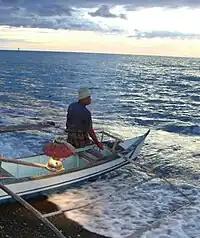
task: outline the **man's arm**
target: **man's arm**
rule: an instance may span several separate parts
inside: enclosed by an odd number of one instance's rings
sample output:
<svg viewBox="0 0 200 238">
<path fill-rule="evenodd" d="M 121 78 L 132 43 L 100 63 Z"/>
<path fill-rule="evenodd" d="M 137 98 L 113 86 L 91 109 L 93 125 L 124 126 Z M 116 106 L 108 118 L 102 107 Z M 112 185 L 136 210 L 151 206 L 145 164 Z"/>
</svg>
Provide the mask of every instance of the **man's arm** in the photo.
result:
<svg viewBox="0 0 200 238">
<path fill-rule="evenodd" d="M 103 149 L 103 146 L 101 142 L 99 142 L 97 138 L 93 128 L 90 128 L 89 133 L 90 136 L 96 145 L 101 149 Z"/>
<path fill-rule="evenodd" d="M 71 112 L 70 114 L 71 109 L 70 111 L 71 107 L 71 106 L 70 104 L 67 110 L 66 121 L 66 129 L 68 129 L 70 121 L 70 116 Z"/>
</svg>

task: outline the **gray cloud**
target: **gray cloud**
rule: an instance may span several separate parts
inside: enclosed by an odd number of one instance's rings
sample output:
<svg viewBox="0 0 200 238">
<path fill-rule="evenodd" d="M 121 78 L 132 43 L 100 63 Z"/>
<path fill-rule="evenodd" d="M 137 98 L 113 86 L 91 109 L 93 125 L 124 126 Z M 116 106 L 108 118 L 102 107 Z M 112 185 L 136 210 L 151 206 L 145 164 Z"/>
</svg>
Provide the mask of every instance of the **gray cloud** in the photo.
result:
<svg viewBox="0 0 200 238">
<path fill-rule="evenodd" d="M 138 39 L 145 38 L 149 39 L 156 38 L 163 38 L 180 39 L 193 39 L 195 38 L 200 39 L 200 34 L 184 33 L 173 31 L 175 32 L 165 31 L 158 31 L 144 32 L 137 30 L 135 30 L 135 33 L 136 34 L 128 36 L 131 38 L 133 37 Z"/>
<path fill-rule="evenodd" d="M 96 24 L 95 23 L 83 18 L 74 16 L 72 14 L 65 11 L 65 15 L 59 14 L 61 15 L 52 15 L 52 11 L 51 14 L 47 14 L 46 11 L 43 13 L 37 14 L 38 10 L 32 8 L 32 11 L 28 11 L 28 10 L 17 6 L 13 7 L 9 6 L 5 6 L 0 8 L 0 25 L 7 25 L 11 27 L 18 27 L 22 26 L 25 27 L 38 28 L 61 29 L 81 30 L 84 31 L 86 30 L 91 31 L 101 31 L 102 29 Z M 12 12 L 11 14 L 9 13 Z"/>
<path fill-rule="evenodd" d="M 96 23 L 89 19 L 85 18 L 79 9 L 70 5 L 64 1 L 59 0 L 55 3 L 51 0 L 41 2 L 37 0 L 33 1 L 23 0 L 0 0 L 0 25 L 5 25 L 17 27 L 23 26 L 24 27 L 44 28 L 57 29 L 63 29 L 97 31 L 107 32 L 108 30 L 102 28 Z M 117 17 L 125 19 L 125 14 L 115 15 L 109 12 L 109 7 L 105 5 L 96 14 L 100 14 L 104 17 Z M 116 29 L 110 29 L 110 32 L 116 32 Z"/>
<path fill-rule="evenodd" d="M 92 31 L 101 31 L 102 29 L 97 25 L 93 23 L 86 20 L 82 21 L 80 21 L 76 19 L 71 18 L 66 20 L 62 18 L 61 19 L 51 18 L 43 19 L 36 17 L 37 18 L 21 17 L 15 18 L 15 20 L 13 20 L 13 18 L 4 19 L 6 18 L 1 19 L 1 15 L 0 17 L 0 21 L 4 24 L 1 25 L 8 25 L 12 27 L 19 27 L 21 26 L 35 28 L 43 28 L 56 29 L 54 30 L 61 29 L 69 29 L 87 31 L 85 30 Z M 23 23 L 26 22 L 26 24 Z"/>
<path fill-rule="evenodd" d="M 35 14 L 39 15 L 40 16 L 64 16 L 62 15 L 67 16 L 71 16 L 73 11 L 75 11 L 71 8 L 67 7 L 63 6 L 64 7 L 54 4 L 48 4 L 50 5 L 42 6 L 44 5 L 39 5 L 39 7 L 35 9 Z"/>
<path fill-rule="evenodd" d="M 113 18 L 119 18 L 126 19 L 126 15 L 125 14 L 121 14 L 117 15 L 110 12 L 110 9 L 108 5 L 101 5 L 97 11 L 95 12 L 90 12 L 89 14 L 94 17 L 98 17 Z"/>
<path fill-rule="evenodd" d="M 54 3 L 49 2 L 45 4 L 38 3 L 40 4 L 30 4 L 26 6 L 21 7 L 28 13 L 34 14 L 38 16 L 43 16 L 43 17 L 47 16 L 51 17 L 52 16 L 71 16 L 74 11 L 74 9 L 66 5 L 61 5 Z"/>
<path fill-rule="evenodd" d="M 200 6 L 200 1 L 198 0 L 81 0 L 77 1 L 71 0 L 67 0 L 68 4 L 72 6 L 83 7 L 97 7 L 97 5 L 120 5 L 129 7 L 133 9 L 133 8 L 138 7 L 174 7 L 172 8 L 181 7 L 185 7 L 183 6 L 192 7 L 196 7 Z M 59 0 L 59 2 L 67 2 L 64 0 Z"/>
<path fill-rule="evenodd" d="M 0 0 L 0 3 L 2 3 L 6 5 L 18 5 L 23 6 L 32 5 L 43 4 L 41 5 L 53 4 L 55 3 L 62 6 L 66 5 L 70 6 L 85 7 L 96 7 L 99 5 L 126 5 L 140 7 L 158 6 L 159 7 L 179 7 L 183 6 L 194 7 L 200 6 L 200 1 L 198 0 L 122 0 L 81 0 L 77 1 L 71 0 L 56 0 L 58 1 L 50 0 L 33 0 L 35 1 L 27 0 Z"/>
<path fill-rule="evenodd" d="M 70 0 L 0 0 L 0 25 L 31 27 L 43 28 L 58 29 L 86 30 L 97 31 L 104 31 L 113 33 L 122 32 L 118 29 L 112 29 L 106 30 L 101 28 L 98 24 L 93 22 L 90 20 L 85 18 L 81 12 L 81 8 L 99 8 L 96 12 L 89 11 L 89 14 L 94 17 L 98 16 L 106 18 L 117 18 L 126 19 L 126 15 L 122 13 L 118 15 L 112 13 L 111 8 L 117 5 L 125 6 L 124 7 L 129 10 L 131 9 L 134 10 L 138 7 L 148 7 L 152 6 L 169 7 L 176 7 L 187 6 L 191 7 L 200 6 L 200 0 L 122 0 L 80 0 L 78 1 Z M 174 38 L 179 36 L 171 35 L 163 32 L 159 32 L 147 33 L 138 33 L 138 37 L 144 37 L 149 38 L 158 37 L 169 37 Z M 182 35 L 182 37 L 189 37 L 186 35 Z"/>
<path fill-rule="evenodd" d="M 72 16 L 75 10 L 65 5 L 60 5 L 54 4 L 49 1 L 45 6 L 45 4 L 41 5 L 40 3 L 36 4 L 31 3 L 27 5 L 21 4 L 20 1 L 15 1 L 15 5 L 8 5 L 8 1 L 6 4 L 0 5 L 0 25 L 5 25 L 19 27 L 19 26 L 28 27 L 46 28 L 55 29 L 63 28 L 64 29 L 73 29 L 72 25 L 79 20 Z M 79 28 L 84 28 L 85 24 L 89 24 L 81 20 L 82 24 Z"/>
<path fill-rule="evenodd" d="M 6 5 L 11 5 L 19 3 L 19 0 L 1 0 L 0 3 L 2 3 Z"/>
<path fill-rule="evenodd" d="M 58 16 L 63 15 L 70 16 L 71 14 L 74 10 L 73 8 L 68 6 L 66 3 L 64 5 L 61 0 L 56 3 L 52 0 L 46 1 L 42 1 L 34 0 L 36 1 L 20 0 L 0 0 L 0 9 L 5 9 L 5 8 L 9 9 L 11 15 L 12 14 L 17 10 L 20 11 L 20 10 L 24 10 L 24 13 L 29 14 L 34 14 L 40 16 Z"/>
</svg>

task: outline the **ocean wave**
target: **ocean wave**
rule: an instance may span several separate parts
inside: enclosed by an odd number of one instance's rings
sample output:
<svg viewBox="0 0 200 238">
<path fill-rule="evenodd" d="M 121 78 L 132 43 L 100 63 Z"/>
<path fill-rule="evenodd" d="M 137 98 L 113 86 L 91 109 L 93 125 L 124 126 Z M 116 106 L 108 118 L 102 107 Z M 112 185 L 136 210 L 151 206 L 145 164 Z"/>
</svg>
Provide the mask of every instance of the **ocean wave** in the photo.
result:
<svg viewBox="0 0 200 238">
<path fill-rule="evenodd" d="M 186 124 L 189 118 L 185 117 L 186 118 L 179 117 L 179 118 L 178 122 L 177 119 L 178 117 L 172 117 L 172 115 L 168 117 L 163 115 L 163 117 L 159 114 L 156 116 L 155 114 L 153 118 L 143 117 L 135 117 L 134 119 L 130 118 L 129 119 L 131 122 L 132 120 L 132 124 L 142 126 L 153 127 L 154 129 L 161 130 L 174 133 L 189 135 L 200 135 L 200 126 L 197 124 Z M 128 118 L 126 118 L 127 119 L 128 121 Z"/>
<path fill-rule="evenodd" d="M 181 80 L 182 79 L 189 81 L 200 81 L 200 77 L 198 76 L 193 76 L 189 75 L 191 76 L 181 76 Z"/>
<path fill-rule="evenodd" d="M 200 102 L 200 96 L 198 95 L 192 95 L 190 96 L 191 100 L 198 102 Z"/>
<path fill-rule="evenodd" d="M 173 124 L 170 124 L 163 126 L 158 129 L 160 129 L 164 130 L 168 132 L 179 133 L 179 134 L 194 135 L 200 135 L 200 126 L 198 125 L 181 125 Z"/>
</svg>

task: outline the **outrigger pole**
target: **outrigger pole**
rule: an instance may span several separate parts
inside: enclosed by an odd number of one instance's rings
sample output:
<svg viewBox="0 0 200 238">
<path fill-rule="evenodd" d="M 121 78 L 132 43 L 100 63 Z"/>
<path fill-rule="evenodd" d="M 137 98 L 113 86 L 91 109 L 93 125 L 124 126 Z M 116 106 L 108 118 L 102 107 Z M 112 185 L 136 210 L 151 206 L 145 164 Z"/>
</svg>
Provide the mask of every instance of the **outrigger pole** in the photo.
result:
<svg viewBox="0 0 200 238">
<path fill-rule="evenodd" d="M 55 127 L 55 123 L 52 121 L 47 121 L 45 122 L 40 122 L 36 124 L 37 123 L 29 123 L 17 125 L 0 125 L 0 133 L 5 133 L 18 131 L 35 130 L 40 130 L 44 128 L 53 127 Z"/>
<path fill-rule="evenodd" d="M 48 163 L 46 164 L 37 163 L 33 162 L 23 161 L 25 160 L 20 160 L 9 158 L 4 158 L 0 153 L 0 164 L 3 160 L 3 162 L 12 163 L 20 165 L 35 167 L 43 168 L 48 170 L 52 172 L 61 172 L 62 170 L 63 169 L 55 168 L 48 166 Z"/>
<path fill-rule="evenodd" d="M 62 233 L 62 232 L 57 229 L 54 225 L 53 223 L 52 223 L 36 209 L 27 202 L 22 198 L 20 196 L 13 192 L 7 187 L 1 183 L 0 184 L 0 189 L 1 189 L 9 195 L 23 206 L 32 213 L 39 219 L 48 227 L 58 236 L 56 237 L 62 238 L 66 238 Z"/>
</svg>

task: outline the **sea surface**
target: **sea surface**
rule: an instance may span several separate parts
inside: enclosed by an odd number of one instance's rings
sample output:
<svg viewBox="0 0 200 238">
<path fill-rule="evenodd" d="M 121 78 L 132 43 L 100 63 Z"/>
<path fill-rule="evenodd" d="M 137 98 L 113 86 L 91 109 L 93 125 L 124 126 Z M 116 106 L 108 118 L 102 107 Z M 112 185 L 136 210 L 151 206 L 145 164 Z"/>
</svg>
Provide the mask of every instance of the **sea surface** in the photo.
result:
<svg viewBox="0 0 200 238">
<path fill-rule="evenodd" d="M 156 175 L 152 178 L 147 174 L 141 171 L 135 170 L 133 165 L 128 165 L 90 183 L 85 183 L 77 187 L 71 188 L 58 194 L 51 195 L 48 199 L 61 208 L 70 208 L 91 202 L 91 206 L 65 213 L 66 216 L 80 224 L 90 231 L 114 238 L 129 237 L 132 233 L 134 238 L 200 238 L 200 58 L 182 58 L 128 55 L 72 53 L 9 51 L 0 51 L 0 125 L 16 124 L 52 120 L 58 125 L 64 128 L 67 108 L 70 102 L 76 101 L 78 87 L 83 86 L 88 87 L 92 94 L 92 103 L 89 107 L 93 116 L 93 124 L 96 129 L 104 129 L 125 138 L 136 136 L 145 133 L 148 129 L 152 129 L 143 148 L 138 165 L 147 168 Z M 62 131 L 58 129 L 44 132 L 24 132 L 0 134 L 0 153 L 9 157 L 29 156 L 41 152 L 44 144 L 50 140 Z M 173 184 L 172 187 L 167 181 Z"/>
</svg>

